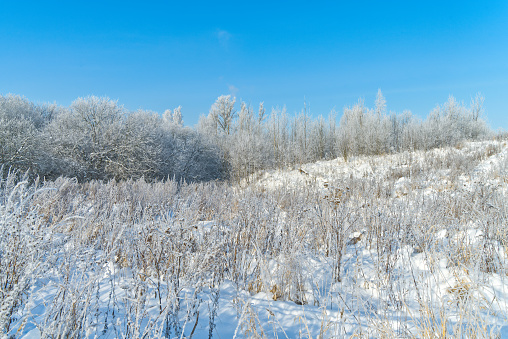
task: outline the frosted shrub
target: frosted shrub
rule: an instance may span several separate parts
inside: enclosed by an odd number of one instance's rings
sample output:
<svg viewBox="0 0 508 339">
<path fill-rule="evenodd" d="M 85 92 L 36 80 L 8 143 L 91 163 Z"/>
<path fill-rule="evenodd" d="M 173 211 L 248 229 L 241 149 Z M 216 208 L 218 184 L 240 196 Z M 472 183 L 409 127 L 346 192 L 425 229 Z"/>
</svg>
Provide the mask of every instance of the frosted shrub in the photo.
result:
<svg viewBox="0 0 508 339">
<path fill-rule="evenodd" d="M 352 157 L 348 162 L 333 160 L 328 168 L 312 165 L 281 176 L 282 185 L 277 186 L 254 181 L 233 185 L 221 182 L 188 183 L 170 180 L 149 183 L 144 179 L 79 182 L 75 179 L 60 178 L 41 183 L 11 174 L 2 178 L 0 186 L 2 330 L 5 335 L 26 334 L 69 337 L 179 337 L 223 335 L 224 316 L 238 324 L 237 334 L 270 336 L 293 328 L 287 337 L 297 333 L 376 336 L 384 333 L 401 337 L 488 333 L 484 319 L 502 319 L 504 303 L 490 283 L 503 284 L 506 273 L 507 226 L 506 188 L 502 180 L 503 166 L 484 167 L 506 155 L 506 149 L 492 141 L 493 152 L 486 153 L 487 143 L 466 143 L 460 148 L 412 152 L 376 157 Z M 292 314 L 291 323 L 282 321 L 285 310 Z"/>
<path fill-rule="evenodd" d="M 41 215 L 45 202 L 48 197 L 46 189 L 40 187 L 37 181 L 30 186 L 27 175 L 21 176 L 15 172 L 9 172 L 6 177 L 0 176 L 0 295 L 0 333 L 9 333 L 12 322 L 17 320 L 17 310 L 22 309 L 26 302 L 28 290 L 35 284 L 39 276 L 43 275 L 52 265 L 54 250 L 51 245 L 52 240 L 48 238 L 48 233 L 52 229 Z"/>
</svg>

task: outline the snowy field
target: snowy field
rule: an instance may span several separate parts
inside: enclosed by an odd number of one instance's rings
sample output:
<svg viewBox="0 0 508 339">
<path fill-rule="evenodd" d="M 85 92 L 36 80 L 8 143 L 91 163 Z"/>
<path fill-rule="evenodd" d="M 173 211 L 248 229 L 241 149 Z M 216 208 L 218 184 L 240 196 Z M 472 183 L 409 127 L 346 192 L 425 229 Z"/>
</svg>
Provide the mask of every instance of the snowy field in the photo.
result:
<svg viewBox="0 0 508 339">
<path fill-rule="evenodd" d="M 77 184 L 74 180 L 61 178 L 53 182 L 26 182 L 13 175 L 2 179 L 0 187 L 0 333 L 7 338 L 294 338 L 508 338 L 508 148 L 506 140 L 462 143 L 452 148 L 367 157 L 352 157 L 303 165 L 293 170 L 262 172 L 233 187 L 223 183 L 183 184 L 172 182 L 150 184 L 140 181 Z"/>
</svg>

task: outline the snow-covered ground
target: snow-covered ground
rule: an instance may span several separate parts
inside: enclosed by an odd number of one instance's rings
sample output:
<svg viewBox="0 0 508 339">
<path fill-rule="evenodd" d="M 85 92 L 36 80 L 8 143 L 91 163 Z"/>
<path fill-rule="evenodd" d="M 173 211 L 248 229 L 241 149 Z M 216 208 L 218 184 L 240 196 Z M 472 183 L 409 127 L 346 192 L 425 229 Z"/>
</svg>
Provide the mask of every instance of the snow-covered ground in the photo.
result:
<svg viewBox="0 0 508 339">
<path fill-rule="evenodd" d="M 278 337 L 283 338 L 416 338 L 477 337 L 508 338 L 508 147 L 506 141 L 483 141 L 442 149 L 317 162 L 291 171 L 277 170 L 258 175 L 251 183 L 233 187 L 217 184 L 198 184 L 181 187 L 174 183 L 149 184 L 138 182 L 79 185 L 68 178 L 36 188 L 3 181 L 0 210 L 2 230 L 1 267 L 2 297 L 0 319 L 5 337 L 26 338 L 54 337 L 119 338 L 163 337 L 208 338 Z"/>
</svg>

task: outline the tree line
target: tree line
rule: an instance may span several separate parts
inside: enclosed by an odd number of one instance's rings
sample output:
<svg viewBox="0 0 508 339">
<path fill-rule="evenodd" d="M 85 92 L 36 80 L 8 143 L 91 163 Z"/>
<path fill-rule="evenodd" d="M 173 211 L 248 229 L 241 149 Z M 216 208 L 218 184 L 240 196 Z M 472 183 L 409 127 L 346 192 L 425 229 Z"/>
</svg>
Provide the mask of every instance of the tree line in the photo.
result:
<svg viewBox="0 0 508 339">
<path fill-rule="evenodd" d="M 50 104 L 37 105 L 22 97 L 14 95 L 0 96 L 0 163 L 5 171 L 12 169 L 27 171 L 32 175 L 52 179 L 60 176 L 75 177 L 80 181 L 99 180 L 122 180 L 144 178 L 149 181 L 170 179 L 191 181 L 230 180 L 238 181 L 264 169 L 293 167 L 309 162 L 340 157 L 347 159 L 353 156 L 381 154 L 454 145 L 464 140 L 476 140 L 485 137 L 491 133 L 483 118 L 483 97 L 477 95 L 468 107 L 451 97 L 445 104 L 436 107 L 424 121 L 406 111 L 400 114 L 387 111 L 385 99 L 379 89 L 374 108 L 368 108 L 362 100 L 352 106 L 346 107 L 339 120 L 336 112 L 331 112 L 326 119 L 321 116 L 313 118 L 306 108 L 296 115 L 289 115 L 285 109 L 274 108 L 268 116 L 262 102 L 257 109 L 241 101 L 237 110 L 236 99 L 228 95 L 220 96 L 211 107 L 208 115 L 201 117 L 195 128 L 184 126 L 180 107 L 160 113 L 142 110 L 131 112 L 109 98 L 92 96 L 76 99 L 68 108 Z"/>
</svg>

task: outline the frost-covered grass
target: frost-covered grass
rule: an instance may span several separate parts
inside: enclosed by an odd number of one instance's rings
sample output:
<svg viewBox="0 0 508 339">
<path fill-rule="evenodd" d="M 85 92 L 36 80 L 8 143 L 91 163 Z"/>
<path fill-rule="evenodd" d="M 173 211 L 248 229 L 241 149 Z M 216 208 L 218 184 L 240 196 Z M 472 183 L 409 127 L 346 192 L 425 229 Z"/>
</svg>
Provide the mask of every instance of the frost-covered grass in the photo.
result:
<svg viewBox="0 0 508 339">
<path fill-rule="evenodd" d="M 29 182 L 12 173 L 0 182 L 0 330 L 5 337 L 26 338 L 52 337 L 56 338 L 229 337 L 395 338 L 500 337 L 506 330 L 508 303 L 508 148 L 506 140 L 463 143 L 452 148 L 369 157 L 360 157 L 307 164 L 296 170 L 260 173 L 247 182 L 232 187 L 224 183 L 190 184 L 135 181 L 79 184 L 74 180 L 61 178 L 53 182 Z"/>
</svg>

